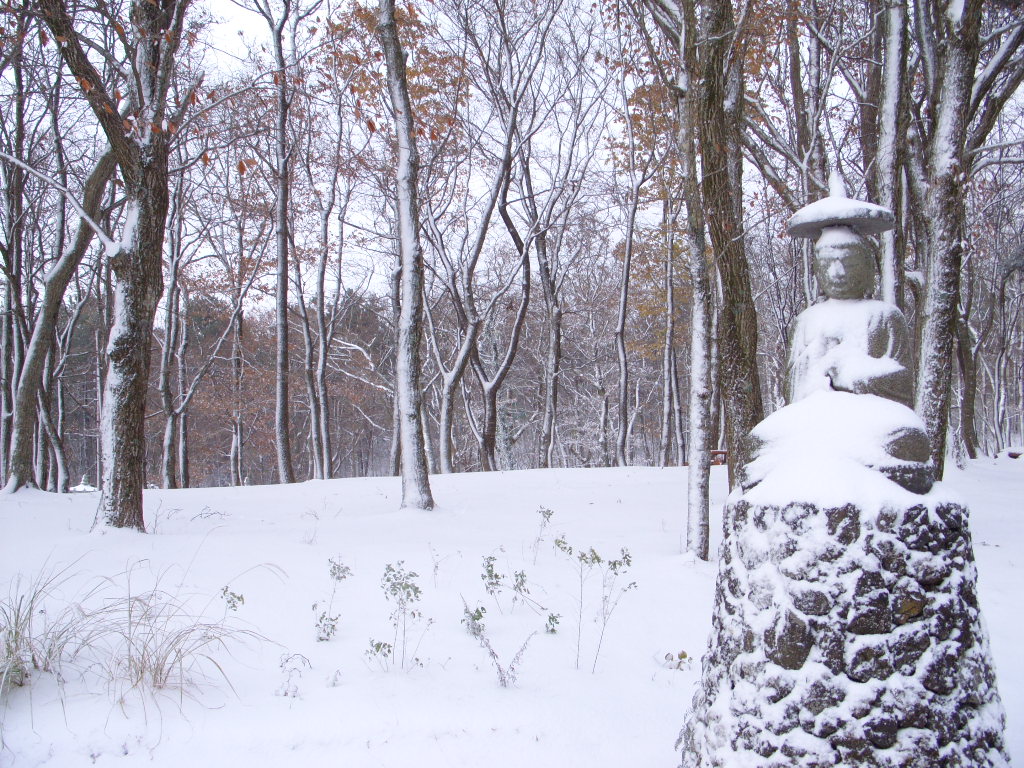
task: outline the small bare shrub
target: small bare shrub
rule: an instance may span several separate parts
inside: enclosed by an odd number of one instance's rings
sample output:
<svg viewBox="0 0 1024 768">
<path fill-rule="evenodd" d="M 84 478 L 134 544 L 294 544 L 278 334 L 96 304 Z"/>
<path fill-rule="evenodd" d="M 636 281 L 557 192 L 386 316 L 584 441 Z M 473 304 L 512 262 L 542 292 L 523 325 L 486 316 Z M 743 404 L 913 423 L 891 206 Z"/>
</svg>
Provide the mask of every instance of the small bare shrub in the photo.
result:
<svg viewBox="0 0 1024 768">
<path fill-rule="evenodd" d="M 533 632 L 528 636 L 512 659 L 508 664 L 504 664 L 487 636 L 486 629 L 482 619 L 486 611 L 481 605 L 472 610 L 463 598 L 464 612 L 462 622 L 466 625 L 468 633 L 473 636 L 487 652 L 495 668 L 499 684 L 502 688 L 508 688 L 514 686 L 518 676 L 519 665 L 531 640 L 538 632 Z"/>
<path fill-rule="evenodd" d="M 393 564 L 387 564 L 380 583 L 386 600 L 395 606 L 390 615 L 393 632 L 392 642 L 381 641 L 370 638 L 369 649 L 364 653 L 368 659 L 375 662 L 386 672 L 394 666 L 404 671 L 423 666 L 423 662 L 416 656 L 420 643 L 434 620 L 424 618 L 418 606 L 423 592 L 416 582 L 419 574 L 404 567 L 404 560 Z"/>
</svg>

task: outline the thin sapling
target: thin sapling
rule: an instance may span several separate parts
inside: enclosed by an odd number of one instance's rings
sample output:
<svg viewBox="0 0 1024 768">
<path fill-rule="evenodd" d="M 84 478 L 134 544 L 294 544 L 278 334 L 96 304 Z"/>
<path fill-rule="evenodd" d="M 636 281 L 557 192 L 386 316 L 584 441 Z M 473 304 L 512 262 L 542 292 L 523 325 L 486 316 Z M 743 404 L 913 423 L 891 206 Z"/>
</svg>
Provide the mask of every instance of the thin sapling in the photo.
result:
<svg viewBox="0 0 1024 768">
<path fill-rule="evenodd" d="M 533 564 L 536 565 L 538 559 L 540 547 L 544 539 L 544 535 L 554 514 L 553 510 L 541 506 L 538 510 L 541 520 L 532 548 L 533 552 Z"/>
<path fill-rule="evenodd" d="M 329 640 L 337 633 L 337 626 L 340 615 L 333 613 L 333 604 L 339 584 L 353 574 L 351 568 L 343 563 L 340 556 L 329 559 L 329 574 L 332 584 L 331 594 L 325 606 L 319 601 L 313 603 L 312 608 L 315 618 L 316 638 L 318 642 L 324 642 Z"/>
<path fill-rule="evenodd" d="M 596 672 L 596 668 L 608 623 L 622 597 L 629 591 L 634 589 L 638 586 L 634 580 L 622 586 L 619 582 L 631 566 L 633 560 L 627 548 L 621 548 L 619 559 L 607 560 L 602 560 L 593 549 L 589 550 L 597 560 L 596 566 L 601 570 L 602 584 L 601 604 L 599 616 L 600 630 L 592 667 L 592 673 Z"/>
<path fill-rule="evenodd" d="M 367 657 L 376 659 L 384 669 L 389 668 L 392 660 L 396 660 L 403 670 L 408 671 L 415 666 L 422 666 L 420 659 L 415 655 L 421 641 L 433 620 L 428 620 L 417 638 L 414 646 L 410 650 L 410 632 L 414 631 L 423 619 L 422 612 L 416 607 L 422 596 L 421 588 L 417 584 L 418 573 L 405 569 L 403 560 L 393 564 L 387 564 L 381 580 L 381 587 L 387 600 L 395 606 L 390 615 L 393 631 L 393 642 L 388 643 L 371 639 Z"/>
<path fill-rule="evenodd" d="M 576 669 L 580 666 L 584 606 L 586 601 L 585 585 L 596 568 L 601 573 L 601 596 L 600 607 L 597 617 L 600 628 L 591 672 L 595 672 L 608 623 L 619 602 L 626 592 L 636 588 L 636 582 L 630 582 L 624 586 L 620 585 L 619 580 L 631 566 L 633 560 L 627 548 L 621 548 L 619 558 L 611 560 L 604 559 L 593 547 L 578 550 L 570 545 L 563 534 L 555 540 L 554 545 L 574 563 L 578 584 L 577 608 Z"/>
</svg>

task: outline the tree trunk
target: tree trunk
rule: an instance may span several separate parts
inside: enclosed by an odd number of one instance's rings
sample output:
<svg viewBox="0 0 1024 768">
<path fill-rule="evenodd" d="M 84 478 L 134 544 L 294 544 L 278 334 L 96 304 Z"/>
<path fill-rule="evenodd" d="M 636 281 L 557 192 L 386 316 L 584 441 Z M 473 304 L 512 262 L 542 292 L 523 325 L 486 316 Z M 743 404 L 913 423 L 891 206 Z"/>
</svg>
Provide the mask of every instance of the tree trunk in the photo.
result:
<svg viewBox="0 0 1024 768">
<path fill-rule="evenodd" d="M 713 310 L 706 271 L 693 275 L 693 293 L 691 309 L 689 431 L 688 504 L 686 548 L 702 560 L 709 559 L 710 503 L 709 482 L 711 461 L 712 437 L 711 327 L 710 314 Z"/>
<path fill-rule="evenodd" d="M 53 35 L 62 41 L 59 53 L 78 80 L 89 84 L 85 98 L 107 139 L 120 168 L 125 188 L 124 224 L 120 241 L 105 240 L 112 279 L 112 323 L 106 350 L 107 365 L 100 419 L 100 435 L 103 466 L 103 488 L 97 518 L 113 526 L 144 530 L 142 493 L 145 482 L 145 407 L 150 368 L 150 349 L 155 311 L 163 290 L 162 248 L 169 201 L 168 186 L 169 130 L 164 129 L 175 120 L 180 122 L 185 106 L 172 115 L 168 110 L 168 95 L 189 0 L 164 0 L 159 4 L 134 0 L 130 10 L 135 48 L 128 86 L 138 107 L 138 118 L 131 133 L 127 133 L 115 101 L 103 86 L 104 81 L 85 54 L 65 4 L 57 0 L 38 0 L 38 6 Z"/>
<path fill-rule="evenodd" d="M 317 365 L 314 359 L 314 340 L 309 316 L 304 297 L 299 295 L 296 301 L 303 342 L 303 375 L 307 396 L 309 415 L 309 456 L 312 467 L 312 474 L 315 479 L 322 479 L 326 477 L 323 463 L 324 453 L 322 441 L 323 434 L 320 421 L 322 411 L 317 380 Z M 301 285 L 301 278 L 298 263 L 293 264 L 296 285 Z"/>
<path fill-rule="evenodd" d="M 970 329 L 966 317 L 957 316 L 957 358 L 961 381 L 960 424 L 964 447 L 969 458 L 974 459 L 978 458 L 978 448 L 979 442 L 975 424 L 977 388 L 977 367 Z"/>
<path fill-rule="evenodd" d="M 618 425 L 616 436 L 616 465 L 622 467 L 628 465 L 628 452 L 627 447 L 629 427 L 629 376 L 627 354 L 625 343 L 625 329 L 627 314 L 631 263 L 634 244 L 635 223 L 639 200 L 640 183 L 633 177 L 628 204 L 624 253 L 620 269 L 618 306 L 614 340 L 618 365 L 618 382 L 616 406 Z M 635 171 L 631 169 L 631 176 L 635 176 Z"/>
<path fill-rule="evenodd" d="M 431 510 L 434 505 L 429 483 L 423 435 L 421 430 L 420 343 L 422 316 L 422 260 L 419 237 L 417 174 L 419 163 L 411 103 L 408 92 L 405 58 L 398 36 L 394 13 L 394 0 L 381 0 L 379 8 L 379 32 L 387 68 L 388 89 L 395 120 L 398 143 L 397 183 L 399 252 L 401 265 L 396 360 L 396 390 L 398 426 L 401 451 L 402 507 Z"/>
<path fill-rule="evenodd" d="M 678 67 L 676 89 L 677 130 L 675 134 L 675 149 L 679 158 L 686 211 L 687 265 L 692 291 L 690 318 L 690 338 L 688 423 L 689 427 L 686 549 L 704 561 L 709 558 L 710 504 L 709 486 L 711 455 L 713 444 L 713 414 L 714 306 L 711 283 L 711 270 L 697 162 L 698 120 L 703 97 L 699 66 L 696 13 L 694 3 L 689 0 L 682 7 L 677 23 Z"/>
<path fill-rule="evenodd" d="M 288 263 L 289 255 L 288 213 L 290 189 L 290 150 L 288 144 L 288 118 L 290 107 L 288 84 L 288 73 L 283 50 L 283 31 L 288 18 L 289 4 L 280 18 L 274 23 L 269 15 L 265 17 L 271 27 L 276 67 L 276 99 L 275 170 L 276 194 L 274 218 L 277 261 L 276 266 L 276 304 L 275 413 L 275 436 L 279 483 L 291 483 L 295 481 L 290 438 L 289 361 L 288 293 L 289 285 Z"/>
<path fill-rule="evenodd" d="M 179 488 L 191 488 L 190 474 L 189 425 L 189 416 L 187 410 L 182 412 L 179 421 L 178 448 L 178 456 Z"/>
<path fill-rule="evenodd" d="M 558 405 L 559 381 L 561 372 L 562 352 L 561 338 L 562 332 L 562 311 L 556 296 L 549 304 L 549 319 L 545 363 L 545 371 L 544 406 L 540 438 L 538 467 L 543 468 L 551 468 L 555 441 L 555 424 Z"/>
<path fill-rule="evenodd" d="M 50 473 L 47 483 L 47 490 L 60 493 L 68 493 L 69 479 L 66 455 L 57 425 L 53 421 L 49 411 L 40 401 L 40 419 L 42 427 L 45 431 L 52 454 L 49 460 Z"/>
<path fill-rule="evenodd" d="M 877 203 L 889 209 L 897 216 L 897 227 L 881 234 L 882 255 L 880 277 L 882 300 L 903 308 L 903 247 L 902 228 L 899 224 L 901 210 L 901 149 L 906 130 L 905 107 L 906 59 L 907 48 L 906 9 L 904 1 L 891 2 L 881 14 L 878 21 L 884 28 L 884 61 L 880 99 L 878 129 L 879 139 L 877 156 L 875 160 L 877 195 Z"/>
<path fill-rule="evenodd" d="M 3 309 L 0 313 L 0 382 L 0 479 L 7 483 L 10 472 L 10 457 L 13 426 L 13 414 L 15 410 L 16 372 L 12 364 L 13 328 L 12 298 L 9 290 L 4 292 Z"/>
<path fill-rule="evenodd" d="M 482 423 L 480 429 L 480 442 L 482 470 L 487 471 L 496 471 L 500 469 L 497 458 L 496 446 L 497 440 L 497 422 L 498 418 L 497 389 L 481 381 L 481 396 L 483 407 Z"/>
<path fill-rule="evenodd" d="M 742 82 L 743 48 L 737 41 L 731 3 L 714 3 L 707 11 L 703 42 L 703 77 L 699 121 L 702 176 L 703 209 L 722 291 L 722 309 L 719 321 L 719 371 L 724 409 L 730 480 L 732 485 L 736 466 L 742 463 L 741 448 L 745 437 L 764 416 L 757 359 L 758 328 L 745 251 L 742 211 L 742 193 L 740 137 L 742 128 Z"/>
<path fill-rule="evenodd" d="M 44 278 L 40 305 L 14 399 L 11 455 L 6 492 L 12 492 L 32 482 L 32 446 L 37 404 L 37 395 L 42 384 L 42 373 L 47 356 L 52 348 L 57 319 L 65 291 L 95 235 L 93 228 L 83 220 L 79 224 L 76 235 L 70 246 Z M 83 207 L 91 218 L 96 218 L 106 187 L 115 167 L 114 154 L 108 153 L 100 159 L 86 183 L 83 198 Z"/>
<path fill-rule="evenodd" d="M 443 376 L 441 384 L 440 409 L 438 431 L 438 441 L 439 471 L 444 474 L 448 474 L 454 471 L 452 458 L 453 448 L 453 413 L 456 389 L 459 381 L 453 376 Z"/>
<path fill-rule="evenodd" d="M 167 287 L 167 300 L 164 307 L 163 340 L 157 386 L 165 421 L 164 435 L 162 443 L 162 487 L 166 489 L 174 489 L 178 487 L 177 456 L 178 413 L 172 388 L 172 368 L 178 344 L 178 336 L 180 332 L 179 313 L 181 294 L 178 288 L 178 258 L 180 254 L 176 253 L 175 234 L 172 227 L 169 262 L 169 283 Z"/>
<path fill-rule="evenodd" d="M 22 302 L 23 283 L 32 279 L 24 274 L 25 201 L 26 170 L 17 164 L 7 161 L 4 175 L 6 183 L 4 193 L 6 227 L 3 270 L 5 279 L 4 348 L 4 372 L 3 411 L 0 415 L 0 446 L 7 475 L 13 474 L 15 461 L 8 452 L 15 448 L 11 444 L 16 429 L 12 420 L 12 408 L 17 409 L 17 390 L 20 385 L 24 363 L 22 357 L 26 316 Z M 8 106 L 11 123 L 10 131 L 12 156 L 21 162 L 25 159 L 26 118 L 25 109 L 27 95 L 24 79 L 24 42 L 28 34 L 27 28 L 28 18 L 27 13 L 18 13 L 13 25 L 9 59 L 11 70 L 10 77 L 14 84 L 12 103 Z M 29 403 L 33 417 L 37 398 L 34 394 Z"/>
<path fill-rule="evenodd" d="M 179 488 L 188 488 L 190 484 L 188 437 L 188 406 L 191 398 L 190 387 L 188 380 L 187 354 L 189 342 L 188 320 L 189 302 L 188 292 L 183 290 L 181 294 L 182 305 L 178 314 L 178 347 L 176 353 L 177 367 L 177 386 L 181 401 L 177 407 L 178 415 L 178 428 L 176 440 L 177 450 L 177 479 Z M 213 354 L 217 354 L 216 348 Z"/>
<path fill-rule="evenodd" d="M 178 414 L 173 408 L 170 414 L 166 415 L 164 433 L 162 444 L 162 487 L 166 489 L 173 489 L 178 487 L 178 470 L 177 466 L 178 450 Z"/>
<path fill-rule="evenodd" d="M 240 311 L 233 324 L 232 335 L 231 358 L 232 392 L 233 397 L 231 421 L 231 442 L 229 452 L 229 471 L 230 483 L 235 486 L 242 486 L 244 477 L 243 458 L 244 435 L 243 430 L 243 371 L 242 348 L 244 329 L 244 316 Z M 240 285 L 235 288 L 237 302 L 241 304 Z"/>
<path fill-rule="evenodd" d="M 538 451 L 538 468 L 551 468 L 555 443 L 555 426 L 557 413 L 562 357 L 562 328 L 563 312 L 558 294 L 557 278 L 549 251 L 546 229 L 550 222 L 538 222 L 538 211 L 533 190 L 532 178 L 529 173 L 529 159 L 526 159 L 526 186 L 530 199 L 527 204 L 532 226 L 540 230 L 536 239 L 536 251 L 539 275 L 545 307 L 548 317 L 547 340 L 544 364 L 544 396 L 542 420 Z"/>
<path fill-rule="evenodd" d="M 327 379 L 327 359 L 329 352 L 329 342 L 326 325 L 323 321 L 324 303 L 320 300 L 318 313 L 319 319 L 318 350 L 315 382 L 318 393 L 318 409 L 319 445 L 321 452 L 321 465 L 324 479 L 331 479 L 334 475 L 332 443 L 330 433 L 330 403 Z"/>
<path fill-rule="evenodd" d="M 125 248 L 111 259 L 114 292 L 113 321 L 106 352 L 108 362 L 101 412 L 101 446 L 103 461 L 103 475 L 100 517 L 109 525 L 144 530 L 142 494 L 145 482 L 145 406 L 150 370 L 150 350 L 155 312 L 163 289 L 161 261 L 164 226 L 168 205 L 167 180 L 167 154 L 162 159 L 142 168 L 142 184 L 128 191 L 127 222 L 122 238 Z"/>
<path fill-rule="evenodd" d="M 673 383 L 672 379 L 674 374 L 673 355 L 675 299 L 674 288 L 674 236 L 671 232 L 673 217 L 667 210 L 664 221 L 671 231 L 667 239 L 666 259 L 664 274 L 664 288 L 666 297 L 664 338 L 662 352 L 662 399 L 661 430 L 658 454 L 658 466 L 664 467 L 668 465 L 673 423 L 672 405 Z"/>
<path fill-rule="evenodd" d="M 963 181 L 966 167 L 964 153 L 967 131 L 967 118 L 979 49 L 979 30 L 982 4 L 980 0 L 968 0 L 959 19 L 953 19 L 949 13 L 941 13 L 939 23 L 946 27 L 939 45 L 934 130 L 929 139 L 928 176 L 924 217 L 927 235 L 928 266 L 923 311 L 915 409 L 924 420 L 938 474 L 942 476 L 945 456 L 960 275 L 965 227 L 965 190 Z"/>
<path fill-rule="evenodd" d="M 687 427 L 684 419 L 681 395 L 677 353 L 673 348 L 671 361 L 672 377 L 672 404 L 676 451 L 676 464 L 680 466 L 687 464 L 687 444 L 686 433 Z"/>
<path fill-rule="evenodd" d="M 464 331 L 465 335 L 456 356 L 451 369 L 445 370 L 438 350 L 436 355 L 441 374 L 440 409 L 438 431 L 438 440 L 439 472 L 448 474 L 454 471 L 452 454 L 454 446 L 453 437 L 455 395 L 461 384 L 471 354 L 475 347 L 481 325 L 474 313 L 474 318 L 467 320 L 467 326 Z"/>
<path fill-rule="evenodd" d="M 322 474 L 324 479 L 331 479 L 334 473 L 332 445 L 330 431 L 330 400 L 328 388 L 327 366 L 337 307 L 337 296 L 329 324 L 326 291 L 326 273 L 329 253 L 328 218 L 334 206 L 335 193 L 333 185 L 329 202 L 321 211 L 321 249 L 317 271 L 316 305 L 317 339 L 317 351 L 314 384 L 317 395 L 317 425 L 319 430 L 318 441 Z M 341 226 L 344 226 L 344 211 L 347 205 L 342 209 Z M 340 274 L 339 282 L 335 287 L 336 291 L 341 293 Z M 344 242 L 343 233 L 339 240 L 339 245 Z"/>
</svg>

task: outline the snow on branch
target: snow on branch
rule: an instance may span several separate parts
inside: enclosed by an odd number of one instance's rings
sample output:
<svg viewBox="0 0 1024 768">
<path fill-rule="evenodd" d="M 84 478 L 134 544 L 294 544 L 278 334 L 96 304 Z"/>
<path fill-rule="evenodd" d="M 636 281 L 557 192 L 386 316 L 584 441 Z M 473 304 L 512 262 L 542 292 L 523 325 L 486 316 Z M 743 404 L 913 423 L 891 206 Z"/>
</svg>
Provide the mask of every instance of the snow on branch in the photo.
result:
<svg viewBox="0 0 1024 768">
<path fill-rule="evenodd" d="M 110 237 L 99 224 L 92 219 L 78 200 L 70 191 L 56 180 L 41 172 L 24 162 L 0 150 L 0 158 L 12 163 L 59 191 L 83 221 L 87 223 L 102 243 L 109 256 L 117 253 L 121 246 Z"/>
</svg>

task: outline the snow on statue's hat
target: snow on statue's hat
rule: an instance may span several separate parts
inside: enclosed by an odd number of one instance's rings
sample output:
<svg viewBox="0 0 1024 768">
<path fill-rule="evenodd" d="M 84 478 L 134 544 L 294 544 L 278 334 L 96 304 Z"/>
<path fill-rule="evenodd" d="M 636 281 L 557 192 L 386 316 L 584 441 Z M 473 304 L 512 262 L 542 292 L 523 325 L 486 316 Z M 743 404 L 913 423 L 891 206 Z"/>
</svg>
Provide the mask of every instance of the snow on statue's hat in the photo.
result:
<svg viewBox="0 0 1024 768">
<path fill-rule="evenodd" d="M 890 210 L 878 205 L 848 198 L 842 178 L 834 171 L 830 177 L 830 195 L 798 210 L 788 221 L 788 231 L 791 236 L 817 239 L 824 228 L 836 226 L 848 226 L 863 235 L 876 234 L 895 228 L 895 217 Z"/>
</svg>

